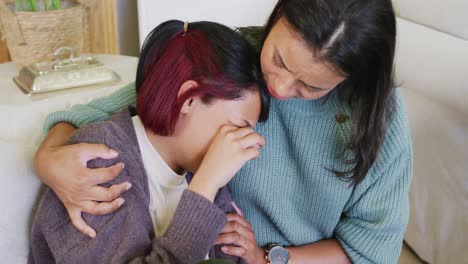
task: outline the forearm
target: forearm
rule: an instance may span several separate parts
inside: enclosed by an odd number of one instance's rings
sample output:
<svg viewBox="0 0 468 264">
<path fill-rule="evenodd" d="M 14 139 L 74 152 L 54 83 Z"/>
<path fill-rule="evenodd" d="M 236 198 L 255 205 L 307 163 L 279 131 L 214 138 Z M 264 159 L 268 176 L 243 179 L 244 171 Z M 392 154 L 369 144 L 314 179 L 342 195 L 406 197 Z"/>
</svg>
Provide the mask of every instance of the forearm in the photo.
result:
<svg viewBox="0 0 468 264">
<path fill-rule="evenodd" d="M 153 243 L 152 250 L 144 259 L 150 263 L 169 263 L 163 259 L 177 259 L 176 263 L 198 263 L 205 257 L 209 250 L 213 245 L 217 236 L 226 222 L 227 218 L 224 212 L 210 201 L 200 195 L 189 190 L 185 190 L 178 205 L 171 222 L 164 235 L 160 237 L 157 236 L 153 238 Z M 141 259 L 131 263 L 141 263 Z"/>
<path fill-rule="evenodd" d="M 296 247 L 292 247 L 288 248 L 291 258 L 292 263 L 297 264 L 305 263 L 310 264 L 321 263 L 338 264 L 351 263 L 346 253 L 343 248 L 340 244 L 337 239 L 327 239 L 314 243 L 306 245 Z"/>
<path fill-rule="evenodd" d="M 43 136 L 49 133 L 51 129 L 61 122 L 66 122 L 74 125 L 75 127 L 80 128 L 88 124 L 109 119 L 113 115 L 119 112 L 124 108 L 130 105 L 134 106 L 136 99 L 136 91 L 134 83 L 131 83 L 114 92 L 108 96 L 95 99 L 87 104 L 81 104 L 75 105 L 70 109 L 59 111 L 52 113 L 46 118 L 43 130 Z"/>
<path fill-rule="evenodd" d="M 45 148 L 52 147 L 57 147 L 65 145 L 77 128 L 69 123 L 61 122 L 54 126 L 49 132 L 43 141 L 39 148 L 38 152 L 43 149 Z"/>
<path fill-rule="evenodd" d="M 34 166 L 36 174 L 44 183 L 48 184 L 46 177 L 47 173 L 41 165 L 43 155 L 45 155 L 45 150 L 51 148 L 63 146 L 67 143 L 71 136 L 76 130 L 74 126 L 70 124 L 62 122 L 53 127 L 47 135 L 40 146 L 35 155 L 34 160 Z"/>
</svg>

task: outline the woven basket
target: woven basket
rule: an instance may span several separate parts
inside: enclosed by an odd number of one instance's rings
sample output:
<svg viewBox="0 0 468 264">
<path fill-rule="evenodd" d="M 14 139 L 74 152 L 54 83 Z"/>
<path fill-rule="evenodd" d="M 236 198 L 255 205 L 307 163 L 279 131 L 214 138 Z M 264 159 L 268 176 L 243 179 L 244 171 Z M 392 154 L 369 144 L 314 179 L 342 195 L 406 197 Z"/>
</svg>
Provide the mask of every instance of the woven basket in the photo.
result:
<svg viewBox="0 0 468 264">
<path fill-rule="evenodd" d="M 10 54 L 11 58 L 16 64 L 18 68 L 37 62 L 53 59 L 52 55 L 59 47 L 71 47 L 78 53 L 89 50 L 88 35 L 88 27 L 86 11 L 86 7 L 81 4 L 74 3 L 74 5 L 66 9 L 49 11 L 25 12 L 22 11 L 12 12 L 9 6 L 4 1 L 0 0 L 0 32 L 2 36 L 6 41 Z"/>
</svg>

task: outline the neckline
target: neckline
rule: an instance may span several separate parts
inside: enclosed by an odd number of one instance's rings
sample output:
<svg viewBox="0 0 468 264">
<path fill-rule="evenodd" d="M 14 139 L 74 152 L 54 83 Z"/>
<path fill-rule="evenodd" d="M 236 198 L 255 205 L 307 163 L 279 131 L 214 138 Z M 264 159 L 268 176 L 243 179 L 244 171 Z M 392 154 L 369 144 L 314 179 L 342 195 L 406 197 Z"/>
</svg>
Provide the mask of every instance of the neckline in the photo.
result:
<svg viewBox="0 0 468 264">
<path fill-rule="evenodd" d="M 340 108 L 340 104 L 337 91 L 333 91 L 330 93 L 320 98 L 312 100 L 301 99 L 297 99 L 279 100 L 272 98 L 271 99 L 274 103 L 290 112 L 310 116 L 320 116 L 330 114 L 336 114 Z"/>
<path fill-rule="evenodd" d="M 163 177 L 158 178 L 159 183 L 168 187 L 172 187 L 181 185 L 186 179 L 187 171 L 182 174 L 178 174 L 170 168 L 168 164 L 166 163 L 157 150 L 151 143 L 147 135 L 142 122 L 138 115 L 132 117 L 137 136 L 137 140 L 139 141 L 140 148 L 145 148 L 150 154 L 150 156 L 143 156 L 144 151 L 141 151 L 142 157 L 144 162 L 145 170 L 147 166 L 155 167 L 159 170 L 159 174 Z M 149 178 L 152 178 L 151 175 L 148 175 Z"/>
</svg>

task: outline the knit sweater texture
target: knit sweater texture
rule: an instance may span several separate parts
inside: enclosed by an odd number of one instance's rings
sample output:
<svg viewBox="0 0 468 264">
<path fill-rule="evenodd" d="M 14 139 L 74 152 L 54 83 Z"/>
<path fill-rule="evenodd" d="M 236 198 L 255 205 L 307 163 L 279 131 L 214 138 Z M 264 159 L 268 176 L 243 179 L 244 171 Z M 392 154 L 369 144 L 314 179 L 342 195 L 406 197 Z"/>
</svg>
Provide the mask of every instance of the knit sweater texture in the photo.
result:
<svg viewBox="0 0 468 264">
<path fill-rule="evenodd" d="M 72 224 L 65 208 L 52 190 L 48 189 L 42 199 L 32 226 L 31 247 L 29 263 L 110 263 L 172 263 L 189 264 L 201 262 L 209 252 L 210 258 L 226 259 L 236 263 L 242 263 L 241 259 L 224 254 L 220 249 L 221 245 L 213 246 L 216 238 L 227 221 L 226 213 L 236 212 L 231 203 L 232 199 L 226 187 L 219 190 L 213 203 L 201 196 L 187 189 L 182 195 L 169 226 L 162 236 L 155 236 L 154 228 L 149 210 L 150 196 L 147 177 L 130 113 L 126 108 L 107 121 L 97 122 L 76 131 L 70 140 L 70 144 L 81 143 L 102 143 L 119 152 L 119 156 L 111 160 L 96 159 L 89 162 L 87 167 L 94 168 L 106 167 L 122 161 L 126 166 L 119 176 L 111 182 L 104 184 L 105 187 L 127 181 L 132 182 L 132 188 L 121 196 L 125 199 L 125 204 L 114 212 L 104 216 L 95 216 L 83 213 L 84 220 L 96 230 L 97 234 L 96 238 L 92 239 L 79 232 Z M 186 179 L 189 183 L 192 177 L 189 172 Z"/>
<path fill-rule="evenodd" d="M 340 101 L 336 91 L 325 97 L 317 100 L 293 99 L 282 101 L 272 99 L 268 122 L 257 124 L 256 130 L 266 138 L 266 145 L 258 159 L 250 162 L 234 177 L 229 186 L 233 199 L 243 211 L 247 220 L 252 224 L 258 244 L 262 246 L 272 243 L 277 243 L 289 246 L 296 246 L 313 243 L 328 238 L 336 238 L 340 243 L 352 261 L 356 263 L 397 263 L 401 250 L 403 238 L 409 216 L 408 191 L 412 175 L 412 148 L 406 110 L 398 88 L 395 93 L 396 101 L 395 113 L 389 124 L 385 139 L 377 158 L 362 182 L 357 187 L 338 178 L 331 170 L 347 171 L 349 167 L 343 162 L 352 155 L 343 151 L 349 142 L 351 131 L 349 118 L 350 110 L 348 106 Z M 47 118 L 44 134 L 56 123 L 66 121 L 78 127 L 100 120 L 106 119 L 121 108 L 135 104 L 136 93 L 134 83 L 124 87 L 107 97 L 97 99 L 86 105 L 77 105 L 68 110 L 54 113 Z M 248 38 L 251 42 L 257 38 L 249 32 Z"/>
</svg>

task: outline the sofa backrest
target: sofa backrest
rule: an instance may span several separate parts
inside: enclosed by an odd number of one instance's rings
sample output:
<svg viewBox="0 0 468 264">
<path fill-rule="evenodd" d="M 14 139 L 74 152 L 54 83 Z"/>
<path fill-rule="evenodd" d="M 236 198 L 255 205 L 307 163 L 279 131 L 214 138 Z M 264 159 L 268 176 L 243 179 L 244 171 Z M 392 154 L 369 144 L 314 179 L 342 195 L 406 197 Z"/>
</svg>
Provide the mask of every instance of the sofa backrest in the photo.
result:
<svg viewBox="0 0 468 264">
<path fill-rule="evenodd" d="M 398 22 L 398 44 L 396 58 L 396 72 L 398 83 L 405 89 L 412 89 L 421 94 L 448 106 L 459 113 L 468 114 L 468 0 L 394 0 L 395 8 L 399 17 Z"/>
<path fill-rule="evenodd" d="M 407 107 L 413 143 L 413 179 L 409 195 L 410 207 L 410 219 L 405 236 L 405 240 L 421 258 L 429 263 L 465 263 L 468 256 L 466 249 L 468 226 L 468 206 L 466 202 L 468 190 L 466 175 L 468 154 L 468 0 L 394 0 L 398 15 L 398 43 L 395 64 L 397 80 L 402 89 L 402 93 Z"/>
<path fill-rule="evenodd" d="M 464 0 L 394 0 L 395 7 L 400 17 L 410 21 L 430 27 L 462 39 L 468 40 L 468 1 Z"/>
</svg>

